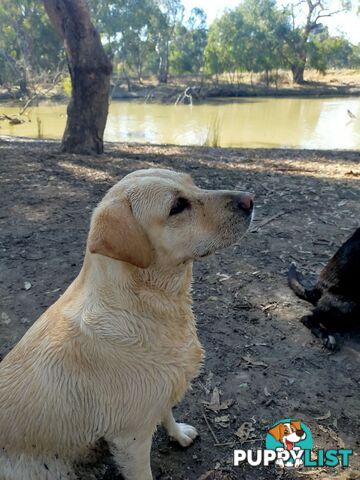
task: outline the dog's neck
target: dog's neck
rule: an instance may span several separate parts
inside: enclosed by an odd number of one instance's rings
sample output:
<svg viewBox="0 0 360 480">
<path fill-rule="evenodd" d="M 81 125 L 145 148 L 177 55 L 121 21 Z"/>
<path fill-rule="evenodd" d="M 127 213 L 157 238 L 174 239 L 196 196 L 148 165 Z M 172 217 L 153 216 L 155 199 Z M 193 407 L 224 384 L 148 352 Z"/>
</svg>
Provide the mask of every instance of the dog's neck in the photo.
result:
<svg viewBox="0 0 360 480">
<path fill-rule="evenodd" d="M 177 298 L 180 296 L 188 296 L 190 293 L 192 277 L 192 261 L 188 261 L 182 264 L 172 267 L 161 265 L 156 263 L 145 269 L 135 267 L 127 263 L 115 260 L 104 256 L 91 254 L 88 251 L 85 256 L 83 267 L 78 280 L 82 279 L 88 281 L 94 293 L 103 292 L 105 288 L 109 292 L 116 298 L 116 293 L 129 291 L 141 294 L 148 293 Z"/>
<path fill-rule="evenodd" d="M 192 262 L 188 262 L 174 267 L 163 266 L 155 264 L 146 269 L 136 269 L 134 276 L 138 288 L 156 292 L 163 293 L 167 295 L 176 297 L 190 294 L 192 275 Z"/>
</svg>

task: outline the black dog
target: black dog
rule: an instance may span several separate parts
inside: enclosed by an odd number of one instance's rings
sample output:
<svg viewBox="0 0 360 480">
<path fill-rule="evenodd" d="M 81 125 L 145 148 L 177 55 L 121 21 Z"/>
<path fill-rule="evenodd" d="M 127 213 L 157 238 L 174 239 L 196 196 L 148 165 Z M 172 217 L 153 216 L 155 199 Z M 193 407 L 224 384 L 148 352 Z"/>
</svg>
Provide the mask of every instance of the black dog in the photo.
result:
<svg viewBox="0 0 360 480">
<path fill-rule="evenodd" d="M 356 321 L 360 326 L 360 228 L 358 228 L 352 236 L 343 244 L 321 272 L 315 286 L 307 289 L 300 281 L 295 264 L 291 264 L 288 274 L 289 285 L 297 296 L 312 303 L 315 307 L 310 315 L 304 316 L 301 320 L 317 337 L 321 338 L 327 348 L 334 349 L 337 343 L 331 333 L 353 327 Z"/>
</svg>

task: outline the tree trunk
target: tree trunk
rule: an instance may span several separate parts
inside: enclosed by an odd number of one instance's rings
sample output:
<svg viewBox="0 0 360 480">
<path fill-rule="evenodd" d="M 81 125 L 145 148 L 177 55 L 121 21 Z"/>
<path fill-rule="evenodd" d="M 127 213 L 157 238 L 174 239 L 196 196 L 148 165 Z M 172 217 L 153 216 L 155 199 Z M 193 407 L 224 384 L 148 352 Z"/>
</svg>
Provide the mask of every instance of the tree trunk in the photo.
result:
<svg viewBox="0 0 360 480">
<path fill-rule="evenodd" d="M 103 48 L 98 33 L 92 24 L 86 0 L 44 0 L 45 8 L 53 26 L 64 42 L 72 85 L 72 95 L 67 111 L 67 123 L 62 141 L 62 151 L 73 153 L 92 154 L 99 154 L 103 152 L 103 137 L 108 111 L 110 84 L 112 65 Z"/>
<path fill-rule="evenodd" d="M 159 69 L 158 79 L 160 83 L 167 83 L 168 79 L 168 59 L 169 53 L 168 42 L 166 42 L 166 44 L 160 47 Z"/>
<path fill-rule="evenodd" d="M 293 77 L 293 82 L 297 84 L 303 84 L 305 83 L 304 78 L 305 65 L 301 64 L 302 65 L 292 65 L 291 68 L 292 73 Z"/>
<path fill-rule="evenodd" d="M 20 69 L 21 77 L 19 80 L 19 86 L 20 94 L 25 97 L 30 97 L 31 95 L 28 87 L 28 83 L 27 72 L 25 67 L 21 67 Z"/>
<path fill-rule="evenodd" d="M 269 75 L 269 71 L 267 68 L 265 71 L 266 87 L 269 87 L 270 81 Z"/>
</svg>

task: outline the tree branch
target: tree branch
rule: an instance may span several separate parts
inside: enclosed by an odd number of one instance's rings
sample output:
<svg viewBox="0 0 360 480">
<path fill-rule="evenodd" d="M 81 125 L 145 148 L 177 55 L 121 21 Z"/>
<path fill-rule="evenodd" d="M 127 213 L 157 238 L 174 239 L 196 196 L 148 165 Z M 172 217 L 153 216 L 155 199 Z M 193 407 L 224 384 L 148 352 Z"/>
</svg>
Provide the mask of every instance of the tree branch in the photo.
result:
<svg viewBox="0 0 360 480">
<path fill-rule="evenodd" d="M 314 21 L 315 24 L 320 18 L 329 17 L 330 17 L 338 13 L 340 13 L 344 10 L 341 9 L 336 11 L 335 11 L 327 13 L 328 14 L 321 14 L 317 15 L 317 16 Z"/>
</svg>

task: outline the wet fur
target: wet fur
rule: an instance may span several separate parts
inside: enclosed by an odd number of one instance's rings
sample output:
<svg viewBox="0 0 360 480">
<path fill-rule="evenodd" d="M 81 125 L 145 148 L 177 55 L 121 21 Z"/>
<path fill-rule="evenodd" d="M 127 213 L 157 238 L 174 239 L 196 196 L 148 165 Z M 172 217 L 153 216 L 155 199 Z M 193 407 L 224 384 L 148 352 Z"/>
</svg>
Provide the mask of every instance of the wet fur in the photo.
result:
<svg viewBox="0 0 360 480">
<path fill-rule="evenodd" d="M 152 437 L 158 425 L 162 423 L 170 436 L 184 447 L 189 446 L 197 435 L 196 429 L 190 425 L 175 422 L 171 409 L 182 399 L 191 382 L 198 374 L 203 358 L 203 350 L 197 336 L 196 322 L 192 309 L 191 286 L 193 260 L 230 245 L 245 233 L 251 222 L 251 210 L 243 211 L 241 201 L 249 201 L 249 195 L 241 192 L 199 190 L 188 175 L 161 169 L 135 171 L 117 183 L 105 196 L 93 213 L 84 261 L 80 274 L 57 301 L 38 319 L 0 364 L 0 480 L 72 480 L 79 479 L 74 467 L 87 464 L 94 459 L 88 452 L 102 439 L 107 443 L 116 465 L 126 480 L 152 480 L 150 457 Z M 187 197 L 192 206 L 179 215 L 169 216 L 172 206 L 178 195 Z M 95 471 L 91 469 L 81 477 L 87 480 L 95 479 Z"/>
<path fill-rule="evenodd" d="M 304 316 L 301 320 L 314 334 L 322 340 L 325 346 L 331 349 L 335 348 L 336 344 L 335 338 L 331 334 L 360 324 L 359 320 L 360 310 L 360 227 L 355 232 L 338 250 L 321 272 L 315 285 L 311 288 L 307 288 L 302 282 L 301 278 L 296 269 L 295 264 L 291 264 L 288 274 L 288 283 L 297 296 L 311 303 L 315 306 L 311 314 Z"/>
</svg>

